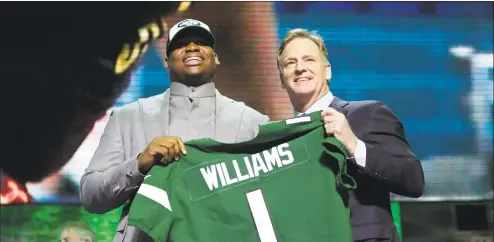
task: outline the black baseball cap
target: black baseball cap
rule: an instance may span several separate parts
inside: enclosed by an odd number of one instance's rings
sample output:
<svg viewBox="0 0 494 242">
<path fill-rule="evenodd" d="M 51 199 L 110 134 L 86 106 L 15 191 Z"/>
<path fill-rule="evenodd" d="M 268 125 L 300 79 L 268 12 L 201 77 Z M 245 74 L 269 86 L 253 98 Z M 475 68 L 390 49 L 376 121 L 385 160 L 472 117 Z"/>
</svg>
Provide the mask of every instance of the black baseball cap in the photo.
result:
<svg viewBox="0 0 494 242">
<path fill-rule="evenodd" d="M 168 57 L 171 51 L 169 47 L 172 43 L 179 35 L 189 31 L 193 31 L 194 33 L 206 38 L 206 39 L 213 49 L 215 49 L 215 39 L 208 25 L 198 20 L 192 19 L 185 19 L 174 25 L 169 31 L 168 39 L 166 49 L 166 54 Z"/>
</svg>

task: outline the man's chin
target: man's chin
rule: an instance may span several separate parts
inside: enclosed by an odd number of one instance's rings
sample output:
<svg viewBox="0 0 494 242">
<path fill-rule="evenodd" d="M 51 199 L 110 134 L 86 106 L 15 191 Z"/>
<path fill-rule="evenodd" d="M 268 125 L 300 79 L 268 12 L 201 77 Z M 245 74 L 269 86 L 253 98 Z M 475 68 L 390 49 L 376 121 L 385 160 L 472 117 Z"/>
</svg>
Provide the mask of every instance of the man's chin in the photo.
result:
<svg viewBox="0 0 494 242">
<path fill-rule="evenodd" d="M 188 78 L 197 78 L 202 76 L 205 75 L 205 72 L 201 70 L 191 70 L 193 71 L 189 71 L 185 73 L 185 76 Z"/>
<path fill-rule="evenodd" d="M 297 96 L 303 97 L 304 96 L 312 96 L 314 94 L 315 90 L 307 88 L 308 89 L 304 88 L 298 88 L 300 89 L 293 90 L 293 93 Z"/>
<path fill-rule="evenodd" d="M 210 74 L 212 73 L 209 73 L 201 71 L 202 72 L 189 72 L 185 73 L 184 77 L 185 83 L 186 81 L 189 85 L 193 85 L 196 86 L 204 84 L 210 81 L 213 77 L 214 76 Z"/>
</svg>

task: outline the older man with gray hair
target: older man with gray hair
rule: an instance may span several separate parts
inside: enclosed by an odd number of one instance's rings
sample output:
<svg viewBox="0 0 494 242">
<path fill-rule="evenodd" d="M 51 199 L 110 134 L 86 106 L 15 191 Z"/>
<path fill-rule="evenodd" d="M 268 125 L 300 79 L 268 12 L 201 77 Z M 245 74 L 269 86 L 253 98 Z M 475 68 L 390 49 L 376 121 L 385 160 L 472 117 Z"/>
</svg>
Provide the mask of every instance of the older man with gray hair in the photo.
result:
<svg viewBox="0 0 494 242">
<path fill-rule="evenodd" d="M 97 242 L 96 235 L 93 230 L 92 230 L 88 224 L 80 222 L 67 222 L 62 228 L 60 235 L 60 242 Z"/>
<path fill-rule="evenodd" d="M 325 126 L 326 134 L 333 136 L 343 144 L 348 152 L 348 172 L 357 182 L 357 189 L 349 192 L 348 202 L 351 213 L 351 223 L 355 242 L 396 242 L 400 241 L 392 216 L 390 205 L 390 192 L 404 196 L 417 198 L 422 195 L 424 187 L 424 175 L 420 160 L 411 150 L 406 139 L 404 127 L 399 119 L 384 103 L 372 100 L 360 101 L 347 101 L 340 99 L 332 94 L 329 85 L 332 76 L 332 72 L 327 49 L 321 36 L 305 29 L 293 29 L 287 33 L 278 50 L 278 66 L 283 88 L 287 91 L 295 116 L 321 111 Z"/>
</svg>

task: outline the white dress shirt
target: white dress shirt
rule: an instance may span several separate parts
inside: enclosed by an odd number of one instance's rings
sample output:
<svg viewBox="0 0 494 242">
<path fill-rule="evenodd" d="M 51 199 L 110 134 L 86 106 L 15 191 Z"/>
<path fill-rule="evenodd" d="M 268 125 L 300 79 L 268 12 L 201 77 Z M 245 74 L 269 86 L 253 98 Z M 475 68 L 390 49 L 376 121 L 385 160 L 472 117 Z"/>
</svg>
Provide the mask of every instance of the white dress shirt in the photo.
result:
<svg viewBox="0 0 494 242">
<path fill-rule="evenodd" d="M 327 94 L 322 97 L 318 100 L 305 111 L 305 113 L 311 113 L 317 111 L 322 111 L 329 107 L 330 103 L 333 101 L 334 97 L 332 93 L 328 92 Z M 357 142 L 357 146 L 355 152 L 353 155 L 358 165 L 362 166 L 360 167 L 365 167 L 366 163 L 366 147 L 364 142 L 358 139 Z M 296 117 L 301 115 L 304 114 L 294 110 L 294 116 Z"/>
</svg>

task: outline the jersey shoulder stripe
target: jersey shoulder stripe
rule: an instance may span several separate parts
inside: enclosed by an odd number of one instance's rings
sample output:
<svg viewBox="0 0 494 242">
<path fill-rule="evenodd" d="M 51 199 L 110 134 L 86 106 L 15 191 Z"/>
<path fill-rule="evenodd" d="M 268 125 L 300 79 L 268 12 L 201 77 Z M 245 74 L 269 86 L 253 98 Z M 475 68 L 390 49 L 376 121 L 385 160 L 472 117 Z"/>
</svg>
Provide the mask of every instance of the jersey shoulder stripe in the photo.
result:
<svg viewBox="0 0 494 242">
<path fill-rule="evenodd" d="M 171 211 L 173 211 L 172 210 L 168 196 L 168 194 L 166 191 L 154 186 L 147 184 L 141 184 L 140 188 L 138 190 L 137 194 L 139 194 L 150 199 L 166 208 Z"/>
</svg>

